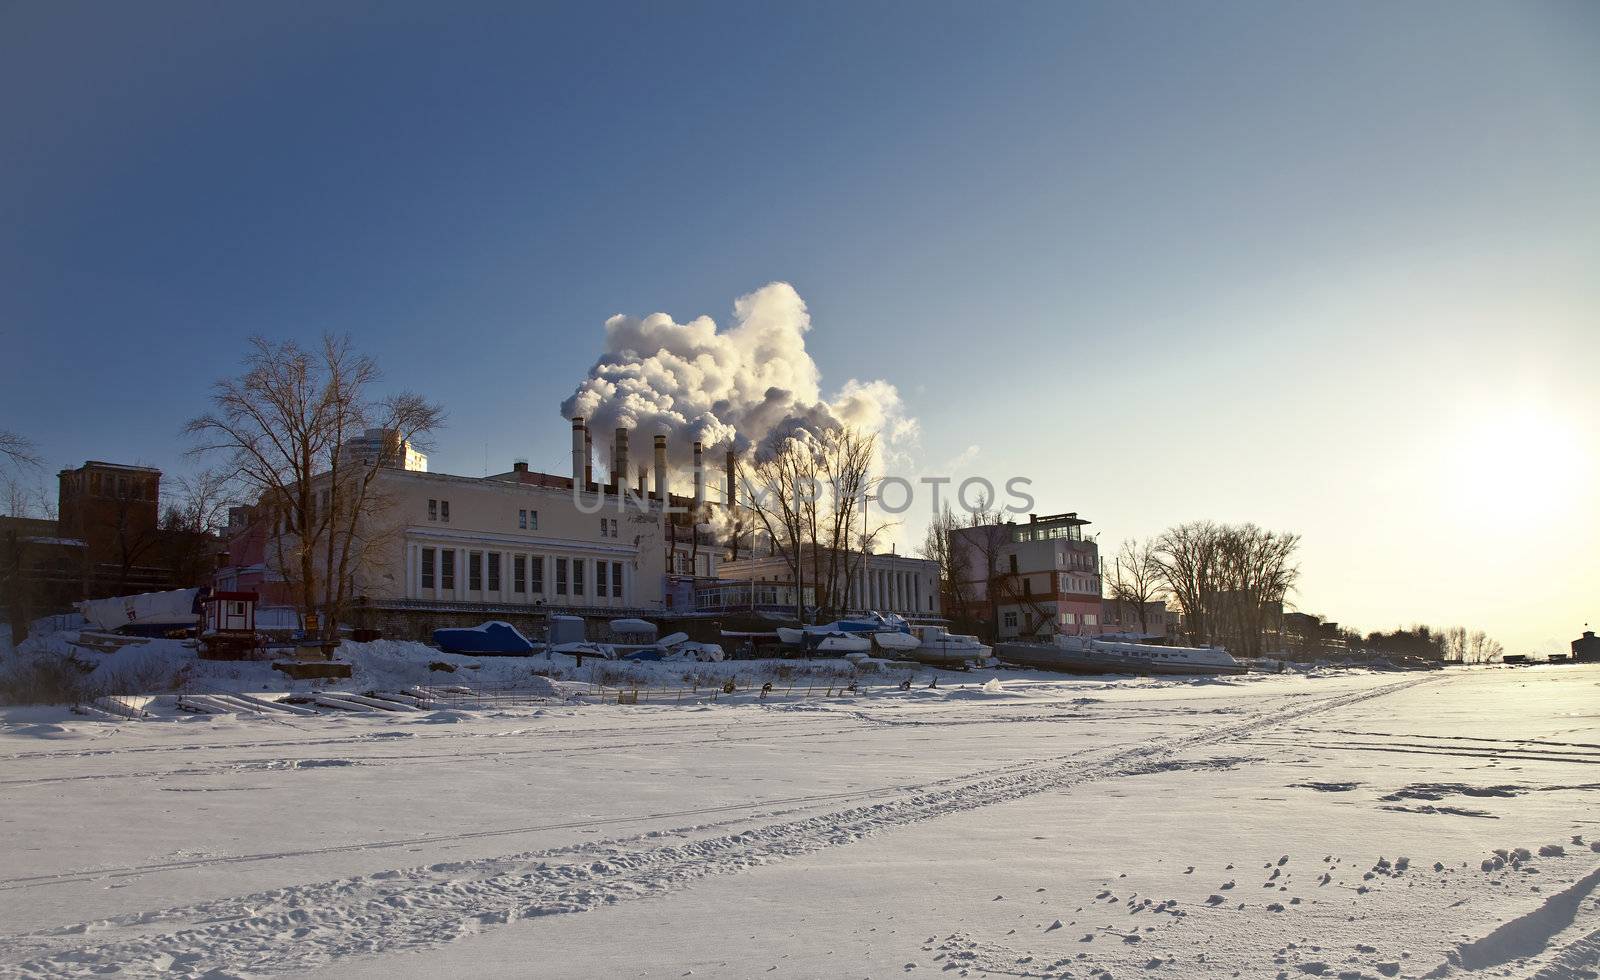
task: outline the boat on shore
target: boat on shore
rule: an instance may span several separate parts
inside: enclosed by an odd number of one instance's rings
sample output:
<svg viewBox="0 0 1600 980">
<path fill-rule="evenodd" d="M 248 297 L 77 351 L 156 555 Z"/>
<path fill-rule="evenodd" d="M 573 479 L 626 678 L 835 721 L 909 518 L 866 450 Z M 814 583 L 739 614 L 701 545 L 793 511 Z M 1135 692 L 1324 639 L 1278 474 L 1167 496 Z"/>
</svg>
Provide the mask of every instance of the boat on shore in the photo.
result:
<svg viewBox="0 0 1600 980">
<path fill-rule="evenodd" d="M 894 614 L 885 615 L 875 612 L 862 617 L 838 620 L 828 624 L 803 626 L 798 628 L 780 627 L 775 631 L 779 639 L 787 644 L 821 652 L 843 653 L 869 651 L 874 644 L 884 650 L 895 652 L 904 652 L 916 649 L 920 643 L 904 618 Z"/>
<path fill-rule="evenodd" d="M 1009 664 L 1081 674 L 1207 675 L 1236 675 L 1248 672 L 1248 667 L 1220 648 L 1182 647 L 1100 640 L 1086 637 L 1057 636 L 1053 642 L 1006 642 L 995 645 L 994 656 Z"/>
<path fill-rule="evenodd" d="M 962 666 L 970 662 L 983 662 L 991 656 L 991 648 L 970 635 L 951 634 L 943 626 L 913 626 L 912 632 L 919 642 L 918 646 L 906 652 L 907 659 L 934 666 Z"/>
</svg>

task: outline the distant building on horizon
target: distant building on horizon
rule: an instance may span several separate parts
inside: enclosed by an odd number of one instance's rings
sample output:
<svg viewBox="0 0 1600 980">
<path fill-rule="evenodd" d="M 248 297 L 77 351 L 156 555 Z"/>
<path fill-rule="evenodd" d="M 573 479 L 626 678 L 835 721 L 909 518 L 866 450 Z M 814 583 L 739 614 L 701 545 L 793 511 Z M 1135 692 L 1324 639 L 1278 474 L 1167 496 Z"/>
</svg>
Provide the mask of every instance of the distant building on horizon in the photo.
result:
<svg viewBox="0 0 1600 980">
<path fill-rule="evenodd" d="M 340 446 L 340 453 L 346 460 L 368 466 L 375 464 L 412 471 L 428 472 L 428 458 L 395 430 L 382 428 L 369 428 L 360 436 L 348 439 Z"/>
<path fill-rule="evenodd" d="M 1593 630 L 1585 630 L 1579 638 L 1571 641 L 1571 660 L 1578 662 L 1600 662 L 1600 639 Z"/>
</svg>

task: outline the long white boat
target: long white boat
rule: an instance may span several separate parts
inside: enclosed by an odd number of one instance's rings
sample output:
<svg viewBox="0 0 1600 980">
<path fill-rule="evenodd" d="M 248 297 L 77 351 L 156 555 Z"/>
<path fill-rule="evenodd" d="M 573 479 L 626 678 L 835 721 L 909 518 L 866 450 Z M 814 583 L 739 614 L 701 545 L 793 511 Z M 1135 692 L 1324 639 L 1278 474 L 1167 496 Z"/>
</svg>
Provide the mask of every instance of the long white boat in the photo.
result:
<svg viewBox="0 0 1600 980">
<path fill-rule="evenodd" d="M 1053 642 L 1010 642 L 996 644 L 994 651 L 996 657 L 1007 663 L 1084 674 L 1234 675 L 1247 673 L 1248 667 L 1220 648 L 1182 647 L 1100 640 L 1087 637 L 1057 636 Z"/>
</svg>

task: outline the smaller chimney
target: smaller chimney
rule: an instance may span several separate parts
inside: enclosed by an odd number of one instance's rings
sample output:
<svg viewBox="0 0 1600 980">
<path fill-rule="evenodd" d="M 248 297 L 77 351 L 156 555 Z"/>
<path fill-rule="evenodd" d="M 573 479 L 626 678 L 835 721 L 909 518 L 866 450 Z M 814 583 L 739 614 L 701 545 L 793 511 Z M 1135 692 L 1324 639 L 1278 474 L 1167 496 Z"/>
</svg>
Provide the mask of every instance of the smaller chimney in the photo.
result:
<svg viewBox="0 0 1600 980">
<path fill-rule="evenodd" d="M 731 511 L 736 505 L 737 496 L 736 485 L 736 462 L 737 458 L 734 450 L 730 447 L 725 454 L 725 491 L 724 498 L 727 506 Z"/>
<path fill-rule="evenodd" d="M 529 465 L 527 459 L 516 459 L 513 464 L 513 472 L 521 474 L 527 473 L 529 469 Z"/>
<path fill-rule="evenodd" d="M 615 429 L 612 480 L 615 491 L 620 494 L 626 491 L 628 483 L 629 463 L 628 428 L 619 426 Z"/>
<path fill-rule="evenodd" d="M 572 430 L 571 444 L 572 468 L 572 477 L 575 488 L 580 488 L 587 479 L 586 457 L 587 453 L 587 434 L 583 417 L 574 417 L 571 422 Z"/>
<path fill-rule="evenodd" d="M 653 452 L 654 456 L 655 490 L 656 499 L 663 501 L 667 500 L 667 437 L 663 434 L 657 434 L 654 438 Z"/>
<path fill-rule="evenodd" d="M 694 441 L 693 446 L 693 493 L 694 505 L 697 510 L 705 503 L 705 477 L 703 465 L 703 453 L 701 441 Z"/>
<path fill-rule="evenodd" d="M 586 424 L 583 429 L 584 449 L 584 482 L 585 488 L 594 485 L 592 436 Z"/>
</svg>

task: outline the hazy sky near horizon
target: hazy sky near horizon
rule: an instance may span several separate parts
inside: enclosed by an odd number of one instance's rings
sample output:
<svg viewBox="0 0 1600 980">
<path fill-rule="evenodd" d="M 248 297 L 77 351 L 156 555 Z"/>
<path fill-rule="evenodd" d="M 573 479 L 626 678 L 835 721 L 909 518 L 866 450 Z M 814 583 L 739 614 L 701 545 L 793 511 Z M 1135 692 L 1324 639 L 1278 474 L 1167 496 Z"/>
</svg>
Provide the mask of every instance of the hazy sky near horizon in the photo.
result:
<svg viewBox="0 0 1600 980">
<path fill-rule="evenodd" d="M 0 424 L 37 440 L 49 470 L 95 457 L 188 469 L 181 429 L 253 335 L 306 339 L 341 330 L 381 361 L 389 382 L 443 401 L 451 418 L 432 450 L 432 469 L 474 475 L 521 457 L 561 473 L 569 434 L 557 410 L 596 359 L 611 314 L 729 317 L 734 299 L 773 281 L 791 282 L 811 311 L 807 346 L 830 393 L 852 378 L 892 381 L 920 428 L 912 471 L 1032 479 L 1040 512 L 1079 511 L 1106 549 L 1185 519 L 1251 520 L 1304 535 L 1299 606 L 1367 631 L 1415 622 L 1485 627 L 1513 652 L 1564 646 L 1600 609 L 1600 6 L 1589 3 L 1173 3 L 712 5 L 45 3 L 0 3 Z"/>
</svg>

